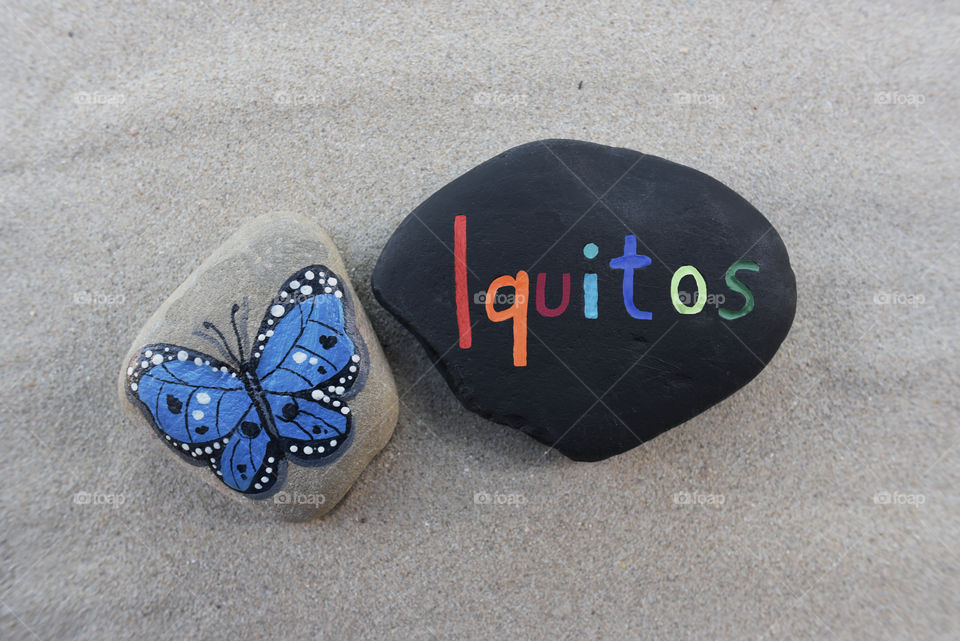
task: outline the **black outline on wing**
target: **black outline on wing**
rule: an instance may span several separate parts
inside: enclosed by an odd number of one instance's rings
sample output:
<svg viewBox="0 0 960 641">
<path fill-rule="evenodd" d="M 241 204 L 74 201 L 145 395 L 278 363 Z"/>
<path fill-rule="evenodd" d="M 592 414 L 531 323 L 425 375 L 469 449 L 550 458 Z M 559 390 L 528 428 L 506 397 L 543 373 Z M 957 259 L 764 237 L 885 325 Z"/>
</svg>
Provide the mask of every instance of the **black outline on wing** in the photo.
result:
<svg viewBox="0 0 960 641">
<path fill-rule="evenodd" d="M 320 263 L 302 268 L 286 279 L 269 305 L 253 342 L 252 366 L 256 368 L 259 356 L 271 338 L 265 335 L 300 304 L 318 296 L 341 292 L 340 300 L 343 308 L 343 328 L 337 328 L 312 319 L 306 322 L 319 324 L 336 334 L 348 337 L 353 345 L 353 355 L 342 368 L 314 385 L 304 378 L 307 385 L 304 389 L 279 392 L 263 390 L 264 395 L 269 394 L 303 399 L 307 401 L 320 404 L 332 411 L 339 412 L 340 408 L 332 406 L 334 401 L 341 403 L 341 407 L 349 407 L 346 401 L 362 389 L 365 378 L 366 370 L 363 365 L 367 355 L 364 344 L 356 329 L 353 302 L 343 286 L 344 280 L 335 272 Z M 353 416 L 352 411 L 346 417 L 345 429 L 342 436 L 319 439 L 315 441 L 299 441 L 278 436 L 284 454 L 298 464 L 308 466 L 329 462 L 339 452 L 345 450 L 353 431 Z M 299 294 L 298 288 L 291 288 L 292 281 L 296 281 L 301 285 L 309 283 L 317 287 L 308 295 Z M 282 420 L 282 408 L 273 408 L 268 401 L 267 405 L 275 423 Z M 279 316 L 274 316 L 271 312 L 273 305 L 281 305 L 285 311 Z M 287 353 L 279 362 L 283 363 L 297 344 L 299 337 L 291 345 Z M 303 446 L 310 446 L 315 450 L 309 455 L 303 455 Z M 312 395 L 315 389 L 323 393 L 323 398 L 315 399 Z M 306 351 L 323 359 L 322 355 L 300 346 Z M 335 285 L 328 285 L 330 277 L 337 279 Z M 343 387 L 343 393 L 338 395 L 335 391 L 339 387 Z M 331 292 L 324 291 L 321 286 L 330 286 Z M 292 445 L 297 445 L 297 452 L 289 451 Z M 306 278 L 307 272 L 313 272 L 313 279 Z M 357 371 L 352 373 L 348 369 L 354 365 Z M 337 445 L 331 446 L 330 441 L 337 441 Z"/>
<path fill-rule="evenodd" d="M 292 394 L 271 392 L 264 392 L 267 394 L 303 400 L 320 405 L 332 412 L 340 412 L 342 407 L 347 407 L 350 413 L 343 415 L 345 419 L 344 431 L 340 435 L 308 440 L 302 440 L 285 437 L 279 434 L 276 440 L 287 458 L 294 460 L 297 464 L 309 467 L 332 460 L 337 454 L 346 449 L 353 431 L 352 412 L 345 402 L 338 397 L 328 397 L 327 401 L 314 399 L 310 396 L 311 392 L 307 391 Z M 286 423 L 297 422 L 288 420 L 282 415 L 283 407 L 275 412 L 270 405 L 275 423 L 286 422 Z M 314 450 L 311 454 L 304 454 L 303 448 L 309 446 Z M 291 445 L 297 445 L 297 452 L 293 452 L 289 449 Z M 303 427 L 297 423 L 297 429 L 305 431 Z M 340 402 L 340 407 L 333 406 L 333 402 Z M 331 427 L 335 432 L 336 428 Z"/>
<path fill-rule="evenodd" d="M 298 390 L 291 390 L 289 394 L 310 390 L 323 386 L 327 386 L 332 379 L 346 378 L 344 396 L 359 381 L 365 354 L 361 354 L 362 342 L 355 327 L 352 303 L 342 285 L 343 279 L 332 270 L 320 263 L 302 268 L 286 279 L 276 295 L 269 304 L 254 339 L 250 361 L 256 371 L 258 360 L 269 341 L 268 332 L 300 304 L 322 295 L 333 295 L 339 291 L 344 315 L 343 328 L 337 328 L 309 318 L 307 322 L 319 325 L 329 330 L 331 334 L 338 334 L 349 338 L 354 347 L 353 355 L 360 359 L 356 361 L 351 359 L 339 370 L 331 374 L 315 385 L 292 370 L 278 366 L 263 375 L 258 374 L 262 381 L 277 369 L 284 369 L 304 379 L 306 386 Z M 296 280 L 301 286 L 308 283 L 330 287 L 331 291 L 327 293 L 318 287 L 308 295 L 301 294 L 289 285 Z M 278 362 L 283 363 L 297 344 L 299 336 L 291 345 L 289 350 Z M 274 316 L 271 311 L 274 305 L 283 306 L 283 313 L 279 316 Z M 301 349 L 329 363 L 323 355 L 306 348 Z M 349 366 L 357 366 L 357 373 L 349 373 Z M 328 281 L 331 277 L 337 280 L 336 285 L 330 286 Z M 306 279 L 307 272 L 314 272 L 314 279 Z M 301 335 L 306 327 L 301 324 Z M 265 337 L 262 341 L 259 336 Z"/>
<path fill-rule="evenodd" d="M 126 380 L 126 393 L 140 409 L 162 441 L 183 459 L 193 465 L 210 468 L 221 482 L 231 490 L 249 495 L 260 494 L 270 491 L 270 486 L 260 490 L 243 492 L 232 488 L 223 481 L 220 470 L 223 447 L 230 440 L 240 421 L 226 431 L 225 435 L 204 442 L 188 443 L 189 449 L 183 450 L 183 443 L 164 432 L 154 414 L 159 409 L 148 407 L 131 385 L 138 382 L 143 375 L 176 359 L 179 351 L 187 352 L 187 360 L 201 359 L 205 366 L 221 369 L 236 375 L 239 387 L 235 388 L 226 388 L 214 386 L 198 386 L 183 380 L 185 386 L 232 392 L 243 392 L 249 399 L 249 395 L 236 369 L 228 364 L 205 353 L 168 343 L 154 343 L 142 347 L 128 365 Z M 155 364 L 150 360 L 155 353 L 166 356 L 162 363 Z M 279 477 L 283 471 L 283 465 L 278 465 L 274 477 Z M 145 368 L 140 365 L 144 360 L 150 364 Z M 177 379 L 173 373 L 166 369 L 168 375 Z M 249 406 L 241 416 L 241 421 L 249 410 Z M 144 354 L 151 351 L 150 358 Z M 279 460 L 284 458 L 281 450 Z M 249 400 L 250 406 L 254 405 L 253 401 Z"/>
</svg>

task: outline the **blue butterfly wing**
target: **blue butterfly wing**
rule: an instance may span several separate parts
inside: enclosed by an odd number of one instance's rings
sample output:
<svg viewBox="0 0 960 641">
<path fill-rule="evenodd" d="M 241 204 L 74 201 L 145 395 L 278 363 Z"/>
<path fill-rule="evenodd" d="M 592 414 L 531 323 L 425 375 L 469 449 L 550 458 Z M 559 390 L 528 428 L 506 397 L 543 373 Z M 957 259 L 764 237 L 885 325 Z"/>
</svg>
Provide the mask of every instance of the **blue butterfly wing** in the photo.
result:
<svg viewBox="0 0 960 641">
<path fill-rule="evenodd" d="M 350 432 L 351 424 L 350 409 L 344 402 L 336 398 L 315 390 L 310 397 L 300 394 L 283 394 L 267 392 L 265 395 L 273 413 L 279 446 L 286 456 L 294 458 L 302 462 L 317 462 L 332 455 L 344 445 Z"/>
<path fill-rule="evenodd" d="M 276 479 L 276 471 L 268 474 L 261 473 L 267 466 L 265 452 L 257 461 L 258 452 L 270 450 L 262 444 L 265 434 L 253 403 L 236 371 L 214 358 L 198 352 L 170 344 L 150 344 L 139 351 L 137 358 L 127 367 L 128 392 L 137 401 L 165 441 L 184 457 L 197 464 L 207 464 L 229 486 L 242 492 L 266 492 Z M 249 467 L 251 473 L 261 472 L 260 476 L 267 476 L 270 483 L 260 483 L 260 488 L 254 487 L 253 475 L 238 470 L 238 466 Z M 230 463 L 225 469 L 220 460 L 229 451 Z M 264 437 L 252 439 L 245 434 L 259 431 Z M 257 430 L 246 424 L 256 424 Z M 246 441 L 255 441 L 255 446 Z"/>
<path fill-rule="evenodd" d="M 225 445 L 220 460 L 220 468 L 217 473 L 226 485 L 238 491 L 246 493 L 260 493 L 269 491 L 276 482 L 284 463 L 277 444 L 263 427 L 262 420 L 252 405 L 242 419 L 238 428 L 231 436 Z"/>
<path fill-rule="evenodd" d="M 142 348 L 136 360 L 128 368 L 128 384 L 131 392 L 151 417 L 155 426 L 171 445 L 194 458 L 205 452 L 203 448 L 227 437 L 251 405 L 251 401 L 235 371 L 224 364 L 208 356 L 172 345 L 156 344 Z"/>
<path fill-rule="evenodd" d="M 333 386 L 333 394 L 342 395 L 356 381 L 359 373 L 360 357 L 353 341 L 347 334 L 345 325 L 344 294 L 340 279 L 325 266 L 315 265 L 300 270 L 286 281 L 268 310 L 257 335 L 252 357 L 256 362 L 256 372 L 264 391 L 284 394 Z"/>
</svg>

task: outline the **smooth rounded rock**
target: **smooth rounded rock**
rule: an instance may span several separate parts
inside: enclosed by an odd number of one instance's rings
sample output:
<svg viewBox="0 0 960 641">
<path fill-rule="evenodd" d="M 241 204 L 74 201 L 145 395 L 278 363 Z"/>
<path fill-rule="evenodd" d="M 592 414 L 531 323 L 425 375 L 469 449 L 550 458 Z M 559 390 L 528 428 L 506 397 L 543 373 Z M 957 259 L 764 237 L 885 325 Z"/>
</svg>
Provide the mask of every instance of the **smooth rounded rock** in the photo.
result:
<svg viewBox="0 0 960 641">
<path fill-rule="evenodd" d="M 795 279 L 783 241 L 767 219 L 743 198 L 713 178 L 687 167 L 635 151 L 570 140 L 546 140 L 518 146 L 472 169 L 428 198 L 402 222 L 383 250 L 373 275 L 373 294 L 421 341 L 463 405 L 480 415 L 518 428 L 576 460 L 595 461 L 624 452 L 711 407 L 748 383 L 769 363 L 790 329 L 796 305 Z"/>
<path fill-rule="evenodd" d="M 345 265 L 331 239 L 319 226 L 298 214 L 278 213 L 259 217 L 242 227 L 206 260 L 156 311 L 133 342 L 118 379 L 121 402 L 146 429 L 142 432 L 184 464 L 184 483 L 207 482 L 232 498 L 259 509 L 297 520 L 318 516 L 332 509 L 389 439 L 397 422 L 398 400 L 391 371 L 372 328 L 348 279 Z"/>
</svg>

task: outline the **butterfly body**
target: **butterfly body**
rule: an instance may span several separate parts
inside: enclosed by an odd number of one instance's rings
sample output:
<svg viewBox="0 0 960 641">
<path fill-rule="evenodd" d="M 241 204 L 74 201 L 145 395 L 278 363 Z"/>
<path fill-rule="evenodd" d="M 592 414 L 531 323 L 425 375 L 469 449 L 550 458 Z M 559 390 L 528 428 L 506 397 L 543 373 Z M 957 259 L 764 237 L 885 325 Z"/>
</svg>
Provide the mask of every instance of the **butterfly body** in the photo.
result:
<svg viewBox="0 0 960 641">
<path fill-rule="evenodd" d="M 251 348 L 236 324 L 237 305 L 230 311 L 236 342 L 235 354 L 222 332 L 209 322 L 202 325 L 220 339 L 224 360 L 187 348 L 162 343 L 143 346 L 127 370 L 128 392 L 168 444 L 189 461 L 208 465 L 227 486 L 246 495 L 264 496 L 281 486 L 288 460 L 306 466 L 326 463 L 347 445 L 353 419 L 345 400 L 361 378 L 362 342 L 351 329 L 342 288 L 335 274 L 320 264 L 301 269 L 287 280 L 268 309 Z M 202 337 L 217 343 L 214 337 L 201 333 Z"/>
</svg>

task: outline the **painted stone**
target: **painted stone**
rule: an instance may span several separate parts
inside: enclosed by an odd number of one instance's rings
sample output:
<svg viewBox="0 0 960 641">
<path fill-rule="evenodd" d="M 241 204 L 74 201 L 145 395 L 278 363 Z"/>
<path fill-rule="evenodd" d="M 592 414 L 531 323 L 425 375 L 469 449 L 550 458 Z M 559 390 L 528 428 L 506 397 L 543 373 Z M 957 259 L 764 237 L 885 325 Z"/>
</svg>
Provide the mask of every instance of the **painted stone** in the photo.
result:
<svg viewBox="0 0 960 641">
<path fill-rule="evenodd" d="M 167 446 L 201 478 L 231 497 L 289 518 L 303 519 L 322 514 L 335 506 L 376 453 L 388 442 L 397 421 L 398 401 L 393 378 L 376 337 L 347 277 L 344 263 L 328 234 L 304 217 L 284 213 L 261 216 L 240 229 L 187 279 L 161 306 L 137 336 L 125 360 L 119 379 L 121 402 L 149 428 L 150 438 Z"/>
<path fill-rule="evenodd" d="M 418 337 L 465 408 L 497 422 L 513 426 L 576 460 L 595 461 L 619 454 L 701 413 L 748 383 L 769 363 L 791 327 L 796 301 L 795 279 L 782 238 L 758 210 L 725 185 L 693 169 L 635 151 L 570 140 L 546 140 L 518 146 L 472 169 L 428 198 L 403 221 L 384 248 L 373 274 L 373 292 L 379 301 Z"/>
</svg>

